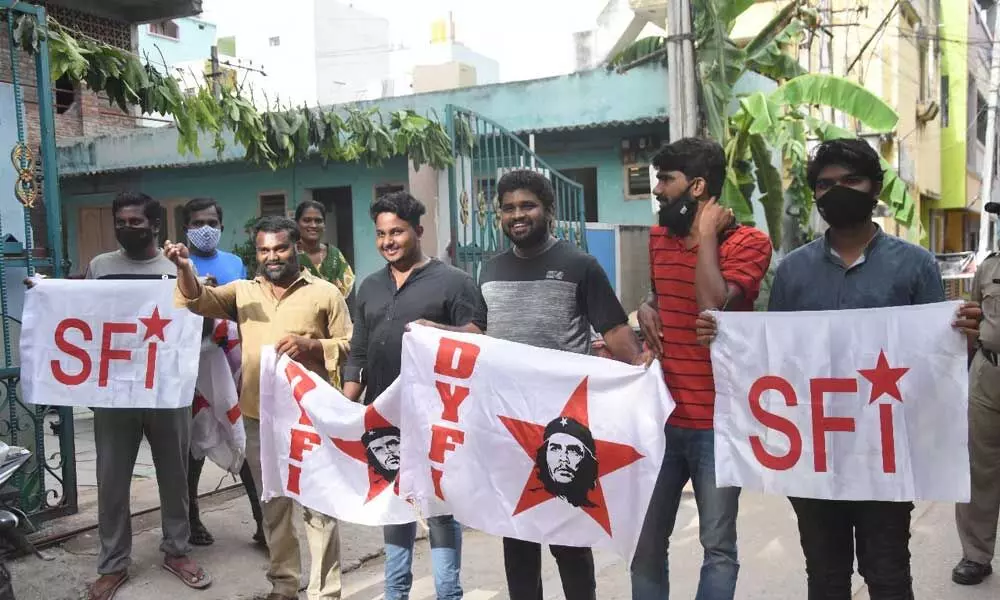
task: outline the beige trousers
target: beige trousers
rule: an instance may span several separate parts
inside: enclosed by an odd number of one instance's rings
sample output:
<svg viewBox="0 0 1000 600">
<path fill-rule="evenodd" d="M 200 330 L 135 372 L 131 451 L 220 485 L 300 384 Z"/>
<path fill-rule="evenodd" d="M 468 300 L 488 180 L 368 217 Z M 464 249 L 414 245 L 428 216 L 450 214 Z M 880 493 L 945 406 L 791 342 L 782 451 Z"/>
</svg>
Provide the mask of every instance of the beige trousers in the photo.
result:
<svg viewBox="0 0 1000 600">
<path fill-rule="evenodd" d="M 272 592 L 291 598 L 297 598 L 302 570 L 299 544 L 294 524 L 295 501 L 284 496 L 262 503 L 263 525 L 270 556 L 270 566 L 267 576 L 272 585 Z M 309 600 L 341 600 L 340 540 L 337 521 L 333 518 L 303 507 L 306 540 L 311 557 L 311 567 L 307 596 Z M 246 456 L 257 490 L 262 490 L 260 452 L 260 421 L 255 419 L 244 418 L 247 438 Z"/>
<path fill-rule="evenodd" d="M 977 352 L 970 370 L 969 405 L 969 445 L 971 476 L 971 503 L 956 505 L 956 522 L 965 558 L 981 564 L 989 564 L 994 555 L 1000 510 L 1000 369 L 985 359 L 981 353 Z"/>
</svg>

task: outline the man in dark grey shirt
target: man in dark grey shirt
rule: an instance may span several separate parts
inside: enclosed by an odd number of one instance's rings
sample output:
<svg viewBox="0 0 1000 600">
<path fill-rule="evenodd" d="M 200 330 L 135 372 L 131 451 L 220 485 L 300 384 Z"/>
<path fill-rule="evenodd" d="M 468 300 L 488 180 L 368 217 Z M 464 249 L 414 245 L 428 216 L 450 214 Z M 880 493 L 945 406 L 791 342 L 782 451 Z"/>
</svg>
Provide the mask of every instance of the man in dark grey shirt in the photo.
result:
<svg viewBox="0 0 1000 600">
<path fill-rule="evenodd" d="M 397 192 L 382 197 L 373 204 L 370 212 L 376 228 L 376 244 L 388 265 L 364 280 L 357 292 L 354 330 L 349 359 L 343 370 L 346 396 L 357 402 L 365 388 L 365 404 L 371 403 L 400 375 L 402 338 L 407 325 L 412 322 L 431 324 L 437 327 L 480 333 L 486 328 L 485 306 L 476 284 L 467 273 L 423 255 L 419 242 L 423 231 L 419 218 L 427 211 L 423 204 L 406 192 Z M 463 595 L 460 580 L 461 548 L 461 525 L 450 515 L 428 518 L 436 594 L 439 600 L 460 600 Z M 401 600 L 409 596 L 412 582 L 411 570 L 416 523 L 383 527 L 386 554 L 385 573 L 385 600 Z M 386 470 L 386 477 L 395 478 L 397 471 Z"/>
<path fill-rule="evenodd" d="M 649 364 L 649 354 L 642 353 L 638 339 L 627 323 L 627 317 L 606 275 L 595 259 L 567 242 L 555 240 L 550 233 L 554 216 L 555 196 L 552 184 L 545 176 L 532 170 L 523 169 L 510 172 L 501 178 L 497 186 L 502 228 L 514 246 L 485 265 L 480 281 L 487 308 L 487 334 L 493 337 L 535 346 L 578 353 L 589 353 L 591 326 L 603 335 L 608 348 L 617 359 L 635 364 Z M 504 557 L 509 597 L 519 600 L 542 600 L 541 547 L 536 543 L 504 537 Z M 596 590 L 593 556 L 590 548 L 550 546 L 558 565 L 566 600 L 595 600 Z"/>
<path fill-rule="evenodd" d="M 808 178 L 819 212 L 830 227 L 824 236 L 792 252 L 780 263 L 773 282 L 769 302 L 769 311 L 820 311 L 902 306 L 939 302 L 946 300 L 939 269 L 931 252 L 885 233 L 870 219 L 882 188 L 883 172 L 878 154 L 864 141 L 856 139 L 828 141 L 818 147 L 809 167 Z M 809 598 L 849 599 L 852 594 L 851 581 L 856 543 L 858 564 L 872 598 L 908 600 L 913 598 L 909 548 L 912 502 L 848 501 L 789 498 L 797 517 L 806 566 Z M 975 302 L 963 305 L 953 326 L 975 339 L 982 314 Z M 715 320 L 703 313 L 697 321 L 699 340 L 707 343 L 715 336 Z"/>
</svg>

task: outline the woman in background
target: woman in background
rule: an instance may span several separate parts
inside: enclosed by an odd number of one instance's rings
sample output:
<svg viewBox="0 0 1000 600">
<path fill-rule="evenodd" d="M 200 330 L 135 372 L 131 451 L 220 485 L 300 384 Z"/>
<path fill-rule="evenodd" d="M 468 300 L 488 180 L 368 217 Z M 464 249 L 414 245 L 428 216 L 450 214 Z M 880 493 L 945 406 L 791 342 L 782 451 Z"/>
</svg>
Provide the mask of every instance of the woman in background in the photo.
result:
<svg viewBox="0 0 1000 600">
<path fill-rule="evenodd" d="M 336 285 L 346 299 L 350 296 L 355 278 L 352 268 L 338 248 L 322 242 L 324 236 L 326 212 L 323 204 L 312 200 L 305 200 L 296 207 L 295 217 L 300 233 L 300 240 L 298 248 L 300 264 L 310 271 L 313 275 Z"/>
</svg>

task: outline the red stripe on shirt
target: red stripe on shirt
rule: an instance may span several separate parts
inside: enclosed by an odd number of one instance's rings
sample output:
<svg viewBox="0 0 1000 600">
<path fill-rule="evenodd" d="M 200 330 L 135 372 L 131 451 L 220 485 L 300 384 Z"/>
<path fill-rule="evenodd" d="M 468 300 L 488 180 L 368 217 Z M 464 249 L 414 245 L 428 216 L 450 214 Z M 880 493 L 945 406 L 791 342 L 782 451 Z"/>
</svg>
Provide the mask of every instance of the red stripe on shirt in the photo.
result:
<svg viewBox="0 0 1000 600">
<path fill-rule="evenodd" d="M 669 235 L 664 227 L 652 227 L 650 233 L 650 253 L 651 279 L 657 298 L 657 307 L 663 325 L 664 353 L 661 363 L 666 383 L 676 403 L 676 409 L 668 421 L 671 425 L 696 429 L 712 429 L 715 393 L 709 349 L 696 343 L 695 321 L 699 312 L 695 292 L 695 269 L 697 261 L 697 247 L 687 248 L 683 240 Z M 770 239 L 760 231 L 750 227 L 739 227 L 722 242 L 719 249 L 720 269 L 725 280 L 739 287 L 743 293 L 739 301 L 726 310 L 751 311 L 772 258 Z"/>
</svg>

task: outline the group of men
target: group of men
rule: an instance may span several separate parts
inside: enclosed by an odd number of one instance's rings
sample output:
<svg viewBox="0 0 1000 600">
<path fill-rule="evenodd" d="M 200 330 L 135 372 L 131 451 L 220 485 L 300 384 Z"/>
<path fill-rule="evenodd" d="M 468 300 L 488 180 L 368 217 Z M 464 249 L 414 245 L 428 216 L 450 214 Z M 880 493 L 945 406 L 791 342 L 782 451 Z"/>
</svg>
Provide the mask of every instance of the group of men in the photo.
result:
<svg viewBox="0 0 1000 600">
<path fill-rule="evenodd" d="M 240 399 L 247 435 L 245 479 L 252 500 L 260 488 L 259 349 L 267 344 L 326 378 L 340 370 L 346 397 L 370 404 L 400 373 L 402 338 L 408 324 L 417 323 L 575 353 L 590 353 L 595 330 L 614 359 L 641 366 L 658 357 L 677 408 L 665 426 L 666 451 L 631 568 L 634 600 L 668 598 L 668 547 L 684 485 L 691 480 L 697 501 L 704 560 L 697 595 L 698 600 L 733 599 L 739 570 L 736 524 L 740 489 L 715 487 L 713 416 L 715 389 L 709 350 L 717 328 L 709 310 L 752 310 L 771 262 L 772 248 L 766 233 L 734 222 L 733 212 L 719 205 L 726 169 L 723 149 L 712 140 L 688 138 L 663 147 L 652 161 L 658 176 L 659 223 L 650 234 L 651 296 L 637 314 L 647 349 L 643 348 L 603 269 L 593 257 L 554 237 L 555 195 L 548 177 L 529 169 L 510 171 L 496 183 L 501 226 L 512 247 L 485 264 L 480 280 L 421 252 L 423 204 L 406 192 L 388 194 L 371 205 L 376 247 L 388 264 L 359 285 L 353 322 L 338 288 L 304 271 L 298 263 L 296 222 L 278 216 L 261 219 L 253 232 L 260 272 L 251 281 L 229 258 L 212 265 L 222 228 L 221 209 L 213 203 L 192 205 L 186 213 L 189 245 L 168 242 L 158 251 L 159 205 L 146 196 L 125 194 L 115 200 L 115 226 L 122 249 L 93 260 L 88 275 L 177 277 L 176 302 L 200 315 L 237 322 L 243 344 L 243 372 Z M 929 252 L 885 233 L 871 219 L 884 179 L 879 157 L 864 141 L 842 140 L 821 144 L 809 166 L 808 180 L 828 229 L 822 237 L 789 254 L 778 267 L 770 291 L 769 310 L 791 311 L 886 307 L 942 301 L 946 297 L 935 259 Z M 153 450 L 163 507 L 165 567 L 193 588 L 208 585 L 209 576 L 188 557 L 188 540 L 207 532 L 194 511 L 199 465 L 187 463 L 190 411 L 95 410 L 100 493 L 101 577 L 90 590 L 92 600 L 110 599 L 126 577 L 130 544 L 128 486 L 139 442 L 145 432 Z M 792 498 L 805 555 L 809 599 L 849 599 L 855 551 L 873 600 L 913 598 L 908 545 L 911 503 L 832 501 Z M 258 524 L 270 554 L 271 600 L 297 598 L 301 566 L 290 498 L 276 498 L 262 504 Z M 340 598 L 339 536 L 335 519 L 307 509 L 303 513 L 312 566 L 307 594 L 312 599 Z M 461 598 L 461 525 L 443 515 L 429 520 L 435 586 L 438 599 Z M 517 600 L 542 600 L 541 545 L 517 539 L 502 540 L 509 596 Z M 408 598 L 416 523 L 385 527 L 385 599 Z M 590 548 L 551 546 L 567 600 L 596 599 L 594 561 Z M 982 313 L 977 303 L 966 303 L 952 323 L 988 361 L 990 348 L 976 346 Z M 552 458 L 561 465 L 551 477 L 570 476 L 569 452 Z M 988 566 L 992 552 L 966 558 Z M 207 285 L 197 274 L 214 274 L 220 286 Z"/>
</svg>

